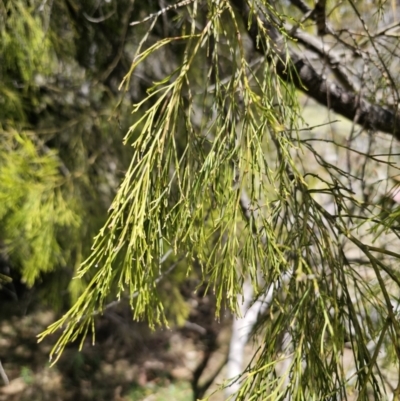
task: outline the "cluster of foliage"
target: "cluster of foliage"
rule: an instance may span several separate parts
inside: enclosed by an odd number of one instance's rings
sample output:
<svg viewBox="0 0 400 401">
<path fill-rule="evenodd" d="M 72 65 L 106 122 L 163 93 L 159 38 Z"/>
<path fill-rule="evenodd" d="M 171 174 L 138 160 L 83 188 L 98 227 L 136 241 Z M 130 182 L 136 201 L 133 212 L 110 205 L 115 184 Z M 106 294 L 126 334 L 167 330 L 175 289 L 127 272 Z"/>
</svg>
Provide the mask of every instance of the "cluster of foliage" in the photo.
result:
<svg viewBox="0 0 400 401">
<path fill-rule="evenodd" d="M 260 353 L 248 367 L 236 399 L 346 399 L 348 386 L 357 388 L 359 399 L 381 398 L 390 386 L 397 397 L 399 383 L 392 385 L 383 371 L 388 362 L 396 360 L 395 370 L 400 373 L 400 325 L 396 310 L 400 283 L 398 271 L 398 207 L 391 198 L 396 157 L 394 140 L 399 139 L 398 92 L 397 8 L 384 2 L 283 1 L 263 0 L 184 0 L 179 3 L 119 1 L 54 1 L 0 0 L 0 124 L 0 245 L 5 265 L 31 286 L 52 270 L 65 273 L 50 282 L 56 300 L 68 281 L 73 304 L 67 313 L 40 336 L 63 330 L 52 353 L 57 359 L 68 342 L 84 338 L 92 329 L 96 315 L 109 306 L 110 299 L 129 298 L 134 319 L 144 319 L 152 326 L 168 323 L 168 318 L 182 318 L 182 298 L 176 284 L 195 272 L 209 291 L 215 292 L 217 313 L 226 308 L 237 314 L 245 282 L 250 282 L 256 298 L 268 300 L 267 314 L 259 321 L 259 332 L 265 339 Z M 300 91 L 353 122 L 347 133 L 311 125 L 303 119 Z M 353 350 L 356 382 L 343 371 L 342 356 L 346 345 Z M 281 360 L 290 361 L 287 371 L 279 374 Z M 342 21 L 352 21 L 348 30 Z"/>
<path fill-rule="evenodd" d="M 47 300 L 60 306 L 67 305 L 81 293 L 83 283 L 78 280 L 70 281 L 84 258 L 88 255 L 93 238 L 103 222 L 119 181 L 128 163 L 129 151 L 122 146 L 122 134 L 130 119 L 129 110 L 120 117 L 113 112 L 119 100 L 118 84 L 122 74 L 116 68 L 126 60 L 121 48 L 128 26 L 116 21 L 130 5 L 120 3 L 117 17 L 102 24 L 100 29 L 85 18 L 85 12 L 96 7 L 96 2 L 86 4 L 87 10 L 76 1 L 50 2 L 2 1 L 0 5 L 0 75 L 2 79 L 0 98 L 1 127 L 0 216 L 2 229 L 0 235 L 2 262 L 14 279 L 21 279 L 29 287 L 45 279 L 45 273 L 57 270 L 57 273 L 43 289 Z M 121 102 L 121 110 L 127 110 L 125 103 Z M 116 4 L 107 6 L 114 9 Z"/>
</svg>

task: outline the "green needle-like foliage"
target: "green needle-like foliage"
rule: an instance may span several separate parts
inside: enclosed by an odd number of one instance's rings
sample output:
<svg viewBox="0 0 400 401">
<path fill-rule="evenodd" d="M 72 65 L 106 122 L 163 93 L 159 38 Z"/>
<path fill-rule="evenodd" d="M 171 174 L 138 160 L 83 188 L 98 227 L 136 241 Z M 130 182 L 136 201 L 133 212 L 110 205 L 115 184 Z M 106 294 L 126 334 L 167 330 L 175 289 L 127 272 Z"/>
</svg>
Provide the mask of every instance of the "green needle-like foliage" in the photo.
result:
<svg viewBox="0 0 400 401">
<path fill-rule="evenodd" d="M 131 302 L 134 319 L 147 319 L 150 325 L 166 322 L 155 281 L 159 272 L 159 261 L 169 246 L 178 254 L 197 259 L 202 266 L 204 279 L 216 294 L 218 311 L 223 303 L 235 311 L 244 276 L 251 275 L 256 286 L 259 265 L 263 277 L 273 280 L 288 269 L 282 241 L 271 222 L 263 225 L 263 235 L 257 235 L 243 215 L 240 199 L 242 189 L 248 191 L 252 201 L 251 208 L 260 209 L 266 216 L 272 202 L 278 201 L 284 205 L 290 205 L 287 186 L 275 184 L 288 181 L 288 172 L 293 163 L 289 157 L 290 150 L 295 146 L 292 135 L 295 108 L 286 116 L 279 112 L 279 105 L 273 106 L 270 94 L 278 89 L 283 95 L 279 102 L 294 95 L 277 78 L 273 69 L 266 63 L 264 73 L 258 78 L 245 58 L 245 51 L 240 36 L 239 22 L 228 1 L 213 9 L 204 28 L 198 34 L 194 22 L 190 25 L 191 34 L 163 40 L 143 51 L 139 51 L 124 82 L 128 82 L 140 62 L 173 40 L 186 41 L 181 67 L 149 89 L 147 98 L 132 107 L 137 120 L 129 129 L 125 142 L 131 144 L 133 152 L 132 161 L 110 209 L 109 218 L 95 240 L 90 257 L 84 262 L 78 272 L 78 278 L 94 271 L 92 280 L 78 301 L 62 319 L 50 327 L 46 335 L 65 325 L 64 333 L 57 344 L 61 349 L 81 331 L 85 332 L 93 323 L 93 316 L 102 309 L 111 288 L 117 288 L 117 298 L 125 292 L 138 294 Z M 217 65 L 220 41 L 229 43 L 227 50 L 232 58 L 234 73 L 227 82 L 222 82 Z M 203 80 L 200 87 L 195 81 L 199 63 L 205 58 L 209 60 L 209 67 L 203 71 Z M 283 160 L 269 160 L 262 146 L 276 146 Z M 212 117 L 205 108 L 198 109 L 197 101 L 200 97 L 214 108 Z M 198 126 L 191 121 L 195 109 L 203 115 Z M 193 91 L 210 86 L 215 86 L 211 93 L 205 92 L 194 95 Z M 222 28 L 223 17 L 232 28 L 229 32 Z M 243 108 L 237 106 L 240 92 L 243 97 Z M 210 49 L 210 38 L 216 38 L 214 49 Z M 275 256 L 266 264 L 260 264 L 271 255 Z M 245 263 L 241 262 L 243 253 L 247 256 Z M 193 8 L 193 22 L 196 16 L 196 7 Z M 261 241 L 263 236 L 269 239 L 265 242 Z"/>
<path fill-rule="evenodd" d="M 400 322 L 398 316 L 399 272 L 398 206 L 391 196 L 396 146 L 375 131 L 382 130 L 398 138 L 398 83 L 393 74 L 398 44 L 378 23 L 381 17 L 395 12 L 382 2 L 376 15 L 362 2 L 319 2 L 314 11 L 306 1 L 277 2 L 264 0 L 182 1 L 158 13 L 148 6 L 128 1 L 106 5 L 102 16 L 94 18 L 98 6 L 69 0 L 54 7 L 62 24 L 51 23 L 52 18 L 27 17 L 28 2 L 17 2 L 24 10 L 24 21 L 2 29 L 1 55 L 8 63 L 0 72 L 10 77 L 9 65 L 16 65 L 23 92 L 10 79 L 0 93 L 9 121 L 4 125 L 0 177 L 0 214 L 2 242 L 29 286 L 44 272 L 70 264 L 75 272 L 75 304 L 58 320 L 40 335 L 40 339 L 62 330 L 51 354 L 56 361 L 69 343 L 78 339 L 82 347 L 88 332 L 94 336 L 94 319 L 110 306 L 110 299 L 129 298 L 134 320 L 145 320 L 152 327 L 184 319 L 188 309 L 169 306 L 184 304 L 177 287 L 189 274 L 200 274 L 201 285 L 215 294 L 217 316 L 226 308 L 238 316 L 245 283 L 250 282 L 256 298 L 267 303 L 267 312 L 260 317 L 254 331 L 261 347 L 240 377 L 228 379 L 242 383 L 235 400 L 342 400 L 355 390 L 359 399 L 384 399 L 389 385 L 384 371 L 390 362 L 399 373 Z M 326 125 L 316 118 L 308 123 L 299 90 L 354 122 L 340 131 L 330 119 Z M 57 97 L 46 71 L 54 65 L 66 65 L 67 84 L 58 76 L 53 77 L 59 88 L 65 86 L 65 99 Z M 325 41 L 307 36 L 317 23 L 319 36 L 330 34 L 342 53 L 333 57 L 334 47 L 325 50 Z M 26 56 L 15 42 L 22 28 L 33 32 L 23 38 L 32 45 Z M 340 19 L 352 17 L 360 38 L 351 29 L 343 39 Z M 343 355 L 350 348 L 355 372 L 344 371 Z M 0 1 L 7 14 L 15 18 L 16 9 Z M 40 123 L 31 116 L 39 110 L 46 110 Z M 64 128 L 53 131 L 48 128 L 59 119 Z M 41 42 L 46 63 L 35 53 Z M 129 26 L 132 14 L 145 18 Z M 347 57 L 354 61 L 350 69 L 342 60 Z M 173 265 L 164 262 L 172 252 Z M 307 51 L 319 57 L 315 64 Z M 167 292 L 163 280 L 175 289 Z M 114 37 L 105 33 L 109 29 L 119 34 Z M 324 17 L 334 22 L 324 26 Z M 123 139 L 114 133 L 127 132 Z M 75 238 L 68 245 L 65 236 Z M 101 43 L 108 52 L 99 52 Z M 55 107 L 61 116 L 50 112 Z M 26 71 L 20 64 L 26 59 Z"/>
</svg>

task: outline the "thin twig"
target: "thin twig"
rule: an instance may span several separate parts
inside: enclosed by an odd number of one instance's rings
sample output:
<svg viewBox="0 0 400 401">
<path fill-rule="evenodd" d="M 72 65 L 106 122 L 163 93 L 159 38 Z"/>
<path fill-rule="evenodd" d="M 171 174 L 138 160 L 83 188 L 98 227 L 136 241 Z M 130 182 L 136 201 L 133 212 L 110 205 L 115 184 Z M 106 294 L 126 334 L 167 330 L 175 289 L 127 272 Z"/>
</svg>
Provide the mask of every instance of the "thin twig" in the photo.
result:
<svg viewBox="0 0 400 401">
<path fill-rule="evenodd" d="M 184 0 L 180 2 L 172 5 L 170 5 L 162 9 L 156 13 L 151 14 L 147 17 L 139 21 L 135 21 L 129 24 L 132 26 L 140 24 L 148 21 L 154 18 L 158 18 L 160 16 L 164 14 L 168 11 L 172 9 L 176 10 L 178 8 L 188 5 L 193 2 L 195 1 L 193 0 Z"/>
<path fill-rule="evenodd" d="M 90 16 L 84 12 L 83 13 L 84 17 L 90 22 L 95 23 L 99 23 L 103 22 L 108 19 L 115 14 L 115 10 L 112 11 L 106 15 L 101 17 L 95 18 Z"/>
</svg>

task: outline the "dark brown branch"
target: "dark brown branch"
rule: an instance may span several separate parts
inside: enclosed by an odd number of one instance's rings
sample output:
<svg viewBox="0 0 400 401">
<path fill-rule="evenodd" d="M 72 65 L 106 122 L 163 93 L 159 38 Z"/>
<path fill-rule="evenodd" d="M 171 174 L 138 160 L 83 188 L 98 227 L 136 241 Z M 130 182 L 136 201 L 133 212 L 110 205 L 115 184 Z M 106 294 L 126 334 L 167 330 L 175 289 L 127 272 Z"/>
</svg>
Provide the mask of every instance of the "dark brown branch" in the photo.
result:
<svg viewBox="0 0 400 401">
<path fill-rule="evenodd" d="M 317 26 L 317 31 L 319 36 L 322 36 L 326 34 L 326 4 L 326 0 L 319 0 L 316 5 L 314 11 L 315 15 L 315 19 Z"/>
<path fill-rule="evenodd" d="M 288 79 L 290 74 L 293 81 L 297 88 L 302 90 L 315 100 L 333 110 L 337 113 L 361 125 L 366 129 L 370 129 L 376 131 L 380 131 L 392 134 L 400 141 L 400 117 L 398 112 L 371 103 L 359 96 L 358 94 L 345 90 L 340 86 L 333 82 L 323 78 L 307 63 L 298 56 L 291 55 L 292 63 L 289 68 L 285 68 L 282 62 L 278 64 L 278 72 L 282 78 Z"/>
<path fill-rule="evenodd" d="M 206 331 L 206 336 L 205 334 L 203 344 L 205 347 L 203 357 L 193 373 L 193 377 L 191 381 L 191 385 L 193 392 L 193 399 L 196 400 L 203 398 L 204 395 L 208 388 L 212 383 L 215 377 L 214 375 L 212 382 L 206 382 L 204 386 L 200 384 L 200 379 L 208 364 L 210 359 L 214 353 L 218 349 L 217 338 L 217 332 L 211 328 Z"/>
<path fill-rule="evenodd" d="M 301 10 L 304 14 L 311 13 L 312 11 L 312 10 L 307 4 L 302 1 L 304 0 L 291 0 L 290 2 L 295 6 Z"/>
<path fill-rule="evenodd" d="M 323 36 L 327 33 L 334 34 L 334 33 L 331 27 L 327 25 L 326 20 L 326 0 L 318 0 L 316 5 L 314 9 L 311 8 L 301 0 L 290 0 L 291 4 L 295 6 L 301 10 L 305 15 L 301 22 L 303 23 L 308 19 L 314 20 L 317 24 L 317 31 L 319 36 Z"/>
<path fill-rule="evenodd" d="M 326 107 L 347 118 L 358 123 L 366 129 L 388 133 L 393 135 L 400 140 L 400 117 L 397 111 L 371 103 L 354 92 L 346 90 L 334 82 L 326 79 L 322 76 L 304 59 L 293 51 L 288 54 L 285 50 L 284 42 L 282 36 L 278 31 L 265 17 L 263 12 L 250 13 L 250 8 L 245 0 L 231 0 L 232 4 L 236 6 L 240 13 L 251 38 L 257 51 L 265 53 L 266 46 L 262 46 L 262 34 L 258 28 L 258 24 L 262 24 L 270 37 L 263 39 L 275 42 L 275 52 L 279 59 L 277 63 L 277 71 L 282 79 L 292 82 L 295 86 Z M 251 20 L 251 24 L 246 23 Z"/>
<path fill-rule="evenodd" d="M 296 39 L 299 43 L 303 44 L 306 48 L 315 53 L 327 61 L 335 77 L 346 90 L 355 91 L 357 88 L 357 84 L 351 78 L 345 67 L 341 63 L 340 55 L 324 44 L 322 40 L 297 28 L 290 30 L 290 34 L 292 38 Z"/>
</svg>

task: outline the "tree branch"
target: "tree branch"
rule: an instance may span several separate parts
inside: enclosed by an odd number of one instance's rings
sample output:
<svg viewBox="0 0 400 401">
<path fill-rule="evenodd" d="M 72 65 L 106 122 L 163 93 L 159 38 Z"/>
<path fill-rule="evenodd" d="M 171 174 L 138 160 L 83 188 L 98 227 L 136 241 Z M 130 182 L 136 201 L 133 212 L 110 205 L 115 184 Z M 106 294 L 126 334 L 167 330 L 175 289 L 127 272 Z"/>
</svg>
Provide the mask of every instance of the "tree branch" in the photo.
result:
<svg viewBox="0 0 400 401">
<path fill-rule="evenodd" d="M 315 6 L 314 10 L 315 16 L 315 20 L 317 24 L 317 31 L 319 36 L 322 36 L 326 34 L 326 4 L 326 0 L 318 0 Z"/>
<path fill-rule="evenodd" d="M 305 14 L 313 12 L 312 11 L 312 9 L 302 0 L 290 0 L 291 3 L 298 8 Z"/>
<path fill-rule="evenodd" d="M 265 12 L 251 12 L 246 0 L 231 0 L 232 4 L 236 6 L 243 19 L 245 25 L 257 51 L 266 53 L 267 46 L 262 46 L 259 40 L 263 38 L 259 29 L 262 25 L 264 31 L 268 32 L 269 38 L 263 40 L 272 40 L 275 45 L 275 51 L 278 57 L 277 72 L 282 79 L 292 82 L 296 87 L 321 104 L 331 109 L 337 113 L 361 125 L 366 129 L 388 133 L 393 135 L 400 141 L 400 116 L 398 111 L 371 103 L 357 93 L 346 90 L 335 82 L 326 79 L 317 72 L 309 63 L 293 50 L 286 51 L 283 38 L 273 24 L 265 18 Z"/>
<path fill-rule="evenodd" d="M 289 30 L 291 38 L 292 37 L 311 51 L 317 54 L 328 62 L 330 68 L 335 77 L 346 90 L 353 91 L 357 91 L 357 84 L 350 76 L 348 72 L 341 62 L 340 54 L 333 50 L 333 48 L 328 46 L 320 39 L 299 29 L 298 27 L 294 27 Z"/>
</svg>

